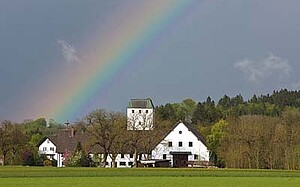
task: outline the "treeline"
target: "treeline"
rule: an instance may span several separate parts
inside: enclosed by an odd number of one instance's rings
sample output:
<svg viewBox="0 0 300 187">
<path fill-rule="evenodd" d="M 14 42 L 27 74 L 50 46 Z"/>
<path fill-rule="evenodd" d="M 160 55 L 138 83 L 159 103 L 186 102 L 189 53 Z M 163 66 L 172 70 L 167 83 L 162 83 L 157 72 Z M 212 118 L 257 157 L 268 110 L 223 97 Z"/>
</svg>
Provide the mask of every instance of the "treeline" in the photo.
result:
<svg viewBox="0 0 300 187">
<path fill-rule="evenodd" d="M 55 165 L 57 163 L 53 163 L 44 156 L 38 154 L 38 148 L 37 146 L 39 142 L 44 137 L 55 134 L 59 131 L 57 130 L 64 127 L 51 119 L 48 124 L 44 118 L 41 118 L 36 120 L 27 120 L 21 123 L 14 123 L 10 121 L 2 121 L 0 124 L 0 157 L 1 165 L 32 165 L 30 166 L 39 165 L 46 165 L 46 163 Z"/>
<path fill-rule="evenodd" d="M 209 97 L 203 102 L 196 102 L 191 99 L 186 99 L 180 103 L 170 103 L 156 107 L 156 114 L 158 118 L 169 121 L 175 122 L 180 119 L 184 119 L 189 122 L 205 136 L 211 153 L 211 161 L 217 166 L 222 167 L 243 168 L 286 169 L 300 169 L 300 91 L 289 91 L 284 89 L 279 91 L 275 91 L 271 94 L 257 96 L 255 95 L 247 101 L 240 95 L 233 97 L 224 96 L 216 102 Z"/>
<path fill-rule="evenodd" d="M 289 91 L 285 89 L 266 95 L 254 96 L 247 101 L 240 95 L 232 97 L 224 96 L 216 102 L 209 96 L 204 102 L 197 102 L 192 99 L 186 99 L 179 103 L 169 103 L 156 107 L 155 114 L 154 130 L 141 133 L 137 131 L 127 131 L 126 127 L 127 119 L 124 113 L 109 112 L 99 109 L 92 112 L 83 119 L 77 122 L 74 127 L 78 130 L 86 132 L 91 136 L 88 143 L 84 144 L 71 153 L 69 161 L 70 166 L 85 163 L 87 156 L 86 146 L 99 146 L 104 157 L 98 160 L 103 167 L 110 152 L 112 161 L 116 158 L 117 153 L 129 151 L 134 155 L 136 166 L 138 156 L 142 153 L 149 153 L 153 147 L 172 126 L 180 120 L 184 120 L 190 123 L 205 136 L 211 153 L 211 160 L 217 167 L 279 169 L 300 169 L 300 91 Z M 18 124 L 8 121 L 1 121 L 0 126 L 0 160 L 3 160 L 3 165 L 43 165 L 56 164 L 39 155 L 37 145 L 44 137 L 55 134 L 66 126 L 59 124 L 52 120 L 47 123 L 44 118 L 34 120 L 28 120 Z"/>
<path fill-rule="evenodd" d="M 254 95 L 250 100 L 244 100 L 243 96 L 239 94 L 234 97 L 230 97 L 225 95 L 220 99 L 216 103 L 209 95 L 205 102 L 198 102 L 198 103 L 191 99 L 186 99 L 179 103 L 169 103 L 156 107 L 156 112 L 159 117 L 165 120 L 170 120 L 174 122 L 184 119 L 194 124 L 198 124 L 209 125 L 216 122 L 221 119 L 225 119 L 229 117 L 236 116 L 234 117 L 245 115 L 261 115 L 268 116 L 277 117 L 281 116 L 284 111 L 288 108 L 300 108 L 300 91 L 288 91 L 287 89 L 283 89 L 279 91 L 274 91 L 273 94 L 261 95 L 260 96 Z"/>
</svg>

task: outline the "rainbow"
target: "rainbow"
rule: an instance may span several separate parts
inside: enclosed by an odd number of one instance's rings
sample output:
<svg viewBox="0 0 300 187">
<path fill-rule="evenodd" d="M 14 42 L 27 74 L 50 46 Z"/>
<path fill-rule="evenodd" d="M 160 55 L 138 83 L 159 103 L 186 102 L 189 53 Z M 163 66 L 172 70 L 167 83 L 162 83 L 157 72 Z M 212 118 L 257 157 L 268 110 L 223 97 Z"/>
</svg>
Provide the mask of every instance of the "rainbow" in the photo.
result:
<svg viewBox="0 0 300 187">
<path fill-rule="evenodd" d="M 137 1 L 135 7 L 122 7 L 114 17 L 108 19 L 105 24 L 106 29 L 103 29 L 89 40 L 90 46 L 85 50 L 85 54 L 81 64 L 72 67 L 59 69 L 54 76 L 48 80 L 40 98 L 37 98 L 38 103 L 32 108 L 33 113 L 52 118 L 58 121 L 63 122 L 69 119 L 74 119 L 82 107 L 96 95 L 105 95 L 106 88 L 113 83 L 113 79 L 117 77 L 120 71 L 126 66 L 132 62 L 131 59 L 138 54 L 139 50 L 149 42 L 157 38 L 162 31 L 171 24 L 175 22 L 187 9 L 187 7 L 191 7 L 193 0 L 153 0 L 149 1 Z"/>
</svg>

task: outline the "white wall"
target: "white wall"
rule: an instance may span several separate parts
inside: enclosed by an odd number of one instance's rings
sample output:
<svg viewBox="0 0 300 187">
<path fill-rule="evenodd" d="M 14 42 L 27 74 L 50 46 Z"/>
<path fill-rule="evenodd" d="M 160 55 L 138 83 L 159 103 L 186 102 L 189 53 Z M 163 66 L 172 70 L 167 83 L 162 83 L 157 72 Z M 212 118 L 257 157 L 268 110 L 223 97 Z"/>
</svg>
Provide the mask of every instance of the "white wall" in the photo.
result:
<svg viewBox="0 0 300 187">
<path fill-rule="evenodd" d="M 47 138 L 41 145 L 40 143 L 39 150 L 39 154 L 45 154 L 50 160 L 54 159 L 57 160 L 58 156 L 57 158 L 56 148 L 55 144 L 49 139 Z"/>
<path fill-rule="evenodd" d="M 166 154 L 166 159 L 170 159 L 172 164 L 173 163 L 173 159 L 171 154 L 170 156 L 170 151 L 190 152 L 193 154 L 188 156 L 188 160 L 191 161 L 209 161 L 209 152 L 207 148 L 201 141 L 202 140 L 198 140 L 196 136 L 190 131 L 188 129 L 183 123 L 180 123 L 168 134 L 162 142 L 158 144 L 154 150 L 152 152 L 152 158 L 155 159 L 163 159 L 163 155 Z M 198 155 L 198 159 L 194 159 L 194 155 Z M 172 147 L 169 147 L 169 142 L 172 142 Z M 179 147 L 179 142 L 182 142 L 182 147 Z M 189 142 L 192 142 L 192 147 L 189 147 Z M 181 134 L 179 133 L 181 130 Z"/>
<path fill-rule="evenodd" d="M 124 168 L 131 167 L 130 161 L 133 165 L 134 161 L 134 155 L 127 154 L 123 154 L 123 159 L 121 154 L 118 154 L 115 160 L 116 164 L 118 165 L 115 165 L 119 168 Z M 112 161 L 111 156 L 108 156 L 107 161 L 108 165 L 105 167 L 112 167 Z"/>
<path fill-rule="evenodd" d="M 153 129 L 153 125 L 154 117 L 153 109 L 145 108 L 127 108 L 127 122 L 128 120 L 127 130 L 151 130 Z"/>
<path fill-rule="evenodd" d="M 64 167 L 63 163 L 64 159 L 63 154 L 59 153 L 57 155 L 57 167 Z"/>
</svg>

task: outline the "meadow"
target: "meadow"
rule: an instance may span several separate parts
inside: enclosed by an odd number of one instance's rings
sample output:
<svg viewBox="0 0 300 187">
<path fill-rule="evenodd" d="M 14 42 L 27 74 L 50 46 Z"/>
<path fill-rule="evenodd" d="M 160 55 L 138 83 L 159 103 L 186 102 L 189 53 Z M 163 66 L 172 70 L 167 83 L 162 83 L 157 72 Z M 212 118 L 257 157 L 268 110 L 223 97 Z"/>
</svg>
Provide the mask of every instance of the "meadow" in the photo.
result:
<svg viewBox="0 0 300 187">
<path fill-rule="evenodd" d="M 66 186 L 70 187 L 75 186 L 92 186 L 155 186 L 204 186 L 208 187 L 221 186 L 235 187 L 240 186 L 251 187 L 270 186 L 283 187 L 281 186 L 295 187 L 300 186 L 300 171 L 266 170 L 245 170 L 223 169 L 203 169 L 189 168 L 185 169 L 163 168 L 132 168 L 128 169 L 106 168 L 65 168 L 43 167 L 0 167 L 0 186 L 20 186 L 24 187 L 35 186 L 55 186 L 57 187 Z"/>
</svg>

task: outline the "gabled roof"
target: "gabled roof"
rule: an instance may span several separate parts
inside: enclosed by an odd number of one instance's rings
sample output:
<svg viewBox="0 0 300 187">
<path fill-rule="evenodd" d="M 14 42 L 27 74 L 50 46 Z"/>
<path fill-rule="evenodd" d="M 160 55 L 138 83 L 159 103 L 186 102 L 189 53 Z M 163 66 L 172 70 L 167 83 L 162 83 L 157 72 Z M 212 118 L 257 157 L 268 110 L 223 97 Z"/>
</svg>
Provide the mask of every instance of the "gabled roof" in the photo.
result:
<svg viewBox="0 0 300 187">
<path fill-rule="evenodd" d="M 81 142 L 82 145 L 86 144 L 90 139 L 90 138 L 86 132 L 80 131 L 74 131 L 74 136 L 71 136 L 72 129 L 64 129 L 62 130 L 60 130 L 57 135 L 46 137 L 45 137 L 43 141 L 45 141 L 47 138 L 54 143 L 57 147 L 57 152 L 60 153 L 64 153 L 66 150 L 71 152 L 75 151 L 78 142 Z M 99 146 L 88 147 L 89 150 L 85 150 L 88 152 L 99 152 L 100 150 Z"/>
<path fill-rule="evenodd" d="M 40 140 L 37 145 L 38 147 L 44 142 L 48 139 L 56 146 L 58 145 L 54 142 L 56 141 L 52 141 L 55 139 L 54 136 L 48 136 L 50 137 L 45 137 Z"/>
<path fill-rule="evenodd" d="M 192 126 L 190 123 L 186 122 L 181 122 L 188 128 L 189 132 L 190 130 L 198 139 L 199 140 L 207 147 L 207 143 L 203 135 L 197 130 L 193 127 Z"/>
<path fill-rule="evenodd" d="M 180 123 L 183 123 L 188 129 L 190 131 L 197 137 L 199 141 L 201 141 L 206 147 L 207 145 L 206 141 L 205 139 L 201 133 L 200 133 L 193 127 L 192 126 L 190 123 L 184 121 L 184 122 L 180 120 L 180 121 L 175 124 L 165 135 L 158 144 L 168 136 Z"/>
<path fill-rule="evenodd" d="M 72 152 L 75 150 L 78 143 L 79 142 L 81 142 L 83 144 L 86 138 L 83 132 L 75 132 L 74 136 L 72 138 L 71 134 L 71 130 L 67 129 L 60 131 L 57 136 L 57 143 L 58 147 L 57 148 L 57 152 L 64 152 L 67 150 Z"/>
<path fill-rule="evenodd" d="M 144 108 L 153 109 L 154 107 L 152 100 L 149 98 L 145 99 L 132 99 L 129 101 L 128 108 Z"/>
</svg>

